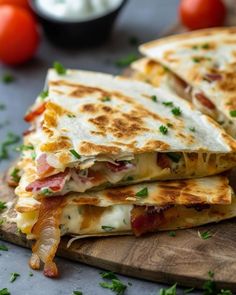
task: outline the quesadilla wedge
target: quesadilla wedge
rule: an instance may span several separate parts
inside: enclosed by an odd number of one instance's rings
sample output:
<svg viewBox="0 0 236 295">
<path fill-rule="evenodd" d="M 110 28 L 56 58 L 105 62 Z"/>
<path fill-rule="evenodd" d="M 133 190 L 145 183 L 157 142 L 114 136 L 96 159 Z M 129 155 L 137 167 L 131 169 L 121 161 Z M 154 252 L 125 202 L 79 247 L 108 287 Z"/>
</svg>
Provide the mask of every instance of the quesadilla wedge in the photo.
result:
<svg viewBox="0 0 236 295">
<path fill-rule="evenodd" d="M 236 217 L 236 199 L 226 177 L 222 176 L 213 176 L 204 178 L 139 184 L 125 187 L 81 194 L 75 193 L 62 197 L 43 198 L 39 201 L 29 197 L 19 197 L 16 207 L 18 213 L 17 220 L 17 227 L 26 234 L 28 239 L 35 239 L 36 241 L 33 247 L 33 254 L 30 262 L 31 268 L 38 269 L 41 261 L 45 264 L 44 271 L 46 276 L 57 276 L 58 270 L 53 260 L 62 235 L 74 235 L 73 239 L 92 236 L 133 234 L 139 236 L 148 232 L 154 232 L 164 230 L 173 230 L 183 228 L 188 228 L 212 222 L 217 222 L 224 219 Z"/>
<path fill-rule="evenodd" d="M 208 114 L 224 126 L 225 129 L 234 137 L 236 137 L 236 89 L 235 85 L 236 77 L 235 71 L 236 55 L 236 28 L 232 27 L 225 28 L 215 28 L 195 31 L 173 36 L 167 37 L 145 44 L 140 47 L 140 51 L 146 56 L 160 63 L 166 67 L 178 77 L 174 79 L 175 87 L 183 87 L 187 95 L 202 112 Z"/>
<path fill-rule="evenodd" d="M 65 75 L 59 75 L 54 71 L 50 69 L 47 81 L 49 88 L 49 94 L 43 101 L 39 98 L 27 116 L 31 118 L 32 126 L 31 132 L 26 135 L 24 142 L 25 148 L 19 165 L 25 174 L 17 190 L 48 196 L 57 195 L 63 195 L 69 192 L 83 192 L 90 189 L 100 189 L 110 186 L 116 186 L 147 181 L 201 177 L 216 174 L 236 166 L 236 142 L 219 126 L 210 118 L 195 110 L 192 105 L 172 93 L 141 82 L 105 74 L 91 72 L 68 70 Z M 40 114 L 37 109 L 44 110 Z"/>
</svg>

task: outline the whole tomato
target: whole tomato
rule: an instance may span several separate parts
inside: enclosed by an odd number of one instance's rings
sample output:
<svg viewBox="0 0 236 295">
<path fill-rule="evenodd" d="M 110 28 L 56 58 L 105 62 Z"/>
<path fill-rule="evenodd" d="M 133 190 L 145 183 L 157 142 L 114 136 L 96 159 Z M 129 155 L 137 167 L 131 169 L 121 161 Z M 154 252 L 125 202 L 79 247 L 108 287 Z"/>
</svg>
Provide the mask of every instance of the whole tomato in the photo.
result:
<svg viewBox="0 0 236 295">
<path fill-rule="evenodd" d="M 199 29 L 218 26 L 221 26 L 224 22 L 226 15 L 226 9 L 224 3 L 220 0 L 181 0 L 180 4 L 179 9 L 180 18 L 182 22 L 187 28 L 195 30 L 195 29 Z"/>
<path fill-rule="evenodd" d="M 20 7 L 11 5 L 0 5 L 0 61 L 7 64 L 11 65 L 15 65 L 23 63 L 33 57 L 37 49 L 39 41 L 39 35 L 36 21 L 30 12 Z"/>
<path fill-rule="evenodd" d="M 28 0 L 0 0 L 0 5 L 4 4 L 8 4 L 13 5 L 20 6 L 27 9 L 30 9 L 29 2 L 28 4 Z"/>
</svg>

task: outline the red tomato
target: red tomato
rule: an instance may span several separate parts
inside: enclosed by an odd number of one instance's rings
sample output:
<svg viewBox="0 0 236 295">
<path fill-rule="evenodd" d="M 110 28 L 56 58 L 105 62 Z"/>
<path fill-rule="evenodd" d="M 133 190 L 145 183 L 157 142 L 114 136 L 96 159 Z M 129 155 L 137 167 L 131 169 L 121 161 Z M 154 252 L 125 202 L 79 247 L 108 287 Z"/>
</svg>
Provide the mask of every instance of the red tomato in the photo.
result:
<svg viewBox="0 0 236 295">
<path fill-rule="evenodd" d="M 179 12 L 182 23 L 189 29 L 200 29 L 210 27 L 221 26 L 225 19 L 226 13 L 226 9 L 224 3 L 220 0 L 181 0 L 179 8 Z"/>
<path fill-rule="evenodd" d="M 25 8 L 30 9 L 30 7 L 28 1 L 29 0 L 0 0 L 0 5 L 5 4 L 15 5 L 20 6 Z"/>
<path fill-rule="evenodd" d="M 37 24 L 34 18 L 31 13 L 24 9 L 16 6 L 10 5 L 0 5 L 0 61 L 7 64 L 13 65 L 20 64 L 30 59 L 35 53 L 37 49 L 39 41 L 39 36 L 37 28 Z"/>
</svg>

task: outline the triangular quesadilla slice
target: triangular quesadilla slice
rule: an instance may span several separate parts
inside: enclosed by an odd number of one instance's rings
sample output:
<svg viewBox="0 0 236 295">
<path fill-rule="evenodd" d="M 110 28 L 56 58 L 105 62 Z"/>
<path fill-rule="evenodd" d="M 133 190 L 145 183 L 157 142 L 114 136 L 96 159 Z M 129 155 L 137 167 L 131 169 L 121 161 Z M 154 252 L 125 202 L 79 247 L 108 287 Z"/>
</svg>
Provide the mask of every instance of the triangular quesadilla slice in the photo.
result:
<svg viewBox="0 0 236 295">
<path fill-rule="evenodd" d="M 236 166 L 236 142 L 219 126 L 210 118 L 195 110 L 191 104 L 165 89 L 156 88 L 146 83 L 99 73 L 70 70 L 64 75 L 59 75 L 51 69 L 48 76 L 49 95 L 43 99 L 39 98 L 27 116 L 31 118 L 32 128 L 25 137 L 22 159 L 19 165 L 26 175 L 20 183 L 20 190 L 48 196 L 65 194 L 72 191 L 83 192 L 90 189 L 99 189 L 111 186 L 117 186 L 148 181 L 201 177 L 216 174 Z"/>
<path fill-rule="evenodd" d="M 210 115 L 225 127 L 232 136 L 236 137 L 236 87 L 234 86 L 236 79 L 235 69 L 236 57 L 236 28 L 231 27 L 225 28 L 215 28 L 195 31 L 173 36 L 162 38 L 158 40 L 150 42 L 141 46 L 140 51 L 146 56 L 162 64 L 180 78 L 175 81 L 176 87 L 179 87 L 181 81 L 186 84 L 185 87 L 187 89 L 188 95 L 201 111 Z"/>
<path fill-rule="evenodd" d="M 21 196 L 17 202 L 16 209 L 18 213 L 17 220 L 17 227 L 26 234 L 28 239 L 35 239 L 36 243 L 33 247 L 33 254 L 30 265 L 34 268 L 38 268 L 41 259 L 45 264 L 44 273 L 48 276 L 57 276 L 57 269 L 53 259 L 62 235 L 73 235 L 79 238 L 93 236 L 124 234 L 132 234 L 139 236 L 148 232 L 154 232 L 162 230 L 173 230 L 183 228 L 188 228 L 212 222 L 217 222 L 224 219 L 236 217 L 236 199 L 226 177 L 222 176 L 213 176 L 204 178 L 139 184 L 125 187 L 81 194 L 75 193 L 62 197 L 43 198 L 39 201 L 27 196 Z"/>
</svg>

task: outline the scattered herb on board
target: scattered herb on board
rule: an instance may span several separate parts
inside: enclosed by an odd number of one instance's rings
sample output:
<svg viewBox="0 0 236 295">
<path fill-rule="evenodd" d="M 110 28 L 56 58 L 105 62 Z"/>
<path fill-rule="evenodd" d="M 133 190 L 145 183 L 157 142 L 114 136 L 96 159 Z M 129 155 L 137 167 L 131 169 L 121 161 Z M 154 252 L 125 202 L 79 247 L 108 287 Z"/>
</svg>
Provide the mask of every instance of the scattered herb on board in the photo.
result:
<svg viewBox="0 0 236 295">
<path fill-rule="evenodd" d="M 12 83 L 15 79 L 13 75 L 9 73 L 5 73 L 2 77 L 2 82 L 6 84 L 8 84 Z"/>
<path fill-rule="evenodd" d="M 14 133 L 9 132 L 7 135 L 6 140 L 1 143 L 0 148 L 0 160 L 7 159 L 9 158 L 9 153 L 8 148 L 9 146 L 14 144 L 18 142 L 19 142 L 20 138 L 19 136 L 14 134 Z"/>
<path fill-rule="evenodd" d="M 5 209 L 7 208 L 6 203 L 7 202 L 4 202 L 0 201 L 0 212 Z"/>
<path fill-rule="evenodd" d="M 75 158 L 79 159 L 82 157 L 73 149 L 71 149 L 70 152 Z"/>
<path fill-rule="evenodd" d="M 204 283 L 202 287 L 203 291 L 203 294 L 206 295 L 212 295 L 217 294 L 216 285 L 214 281 L 213 280 L 214 276 L 214 272 L 210 271 L 208 273 L 209 280 L 208 280 Z"/>
<path fill-rule="evenodd" d="M 198 235 L 201 239 L 206 240 L 212 237 L 212 233 L 209 231 L 202 232 L 198 231 Z"/>
<path fill-rule="evenodd" d="M 3 225 L 4 221 L 3 219 L 0 219 L 0 227 Z"/>
<path fill-rule="evenodd" d="M 171 110 L 172 114 L 176 116 L 180 116 L 181 115 L 181 111 L 179 107 L 176 107 Z"/>
<path fill-rule="evenodd" d="M 169 231 L 168 235 L 171 237 L 176 237 L 176 232 L 174 231 Z"/>
<path fill-rule="evenodd" d="M 6 245 L 2 244 L 0 244 L 0 251 L 8 251 L 8 247 Z"/>
<path fill-rule="evenodd" d="M 55 71 L 56 71 L 58 75 L 62 75 L 66 74 L 66 70 L 65 68 L 60 62 L 56 61 L 53 63 L 53 67 Z"/>
<path fill-rule="evenodd" d="M 73 295 L 82 295 L 84 294 L 80 291 L 73 291 Z"/>
<path fill-rule="evenodd" d="M 168 132 L 168 128 L 166 126 L 162 125 L 159 127 L 159 131 L 164 135 L 166 135 Z"/>
<path fill-rule="evenodd" d="M 128 55 L 127 56 L 120 59 L 115 62 L 116 66 L 120 67 L 124 67 L 128 66 L 133 62 L 137 60 L 139 58 L 138 55 L 132 53 Z"/>
<path fill-rule="evenodd" d="M 47 97 L 48 97 L 49 92 L 47 91 L 49 90 L 44 90 L 40 93 L 39 97 L 40 95 L 41 100 L 43 100 Z"/>
<path fill-rule="evenodd" d="M 151 98 L 153 102 L 157 102 L 157 96 L 156 95 L 152 95 Z"/>
<path fill-rule="evenodd" d="M 117 277 L 113 272 L 109 271 L 110 272 L 102 272 L 100 273 L 102 278 L 108 279 L 112 280 L 110 279 L 119 279 Z"/>
<path fill-rule="evenodd" d="M 12 274 L 11 272 L 10 282 L 12 283 L 21 275 L 19 273 L 13 272 Z"/>
<path fill-rule="evenodd" d="M 194 291 L 194 288 L 188 288 L 190 289 L 185 289 L 184 292 L 184 294 L 188 294 Z"/>
<path fill-rule="evenodd" d="M 230 113 L 231 118 L 232 117 L 236 117 L 236 110 L 231 110 Z"/>
<path fill-rule="evenodd" d="M 123 295 L 125 291 L 127 288 L 128 287 L 124 284 L 118 279 L 112 279 L 110 284 L 110 282 L 100 282 L 100 286 L 104 288 L 110 289 L 112 291 L 117 295 Z"/>
<path fill-rule="evenodd" d="M 148 188 L 146 187 L 142 189 L 135 194 L 135 196 L 142 198 L 144 198 L 148 196 Z"/>
<path fill-rule="evenodd" d="M 229 290 L 221 289 L 219 293 L 216 295 L 233 295 L 233 293 Z"/>
<path fill-rule="evenodd" d="M 169 152 L 165 154 L 175 163 L 178 163 L 180 160 L 182 156 L 182 154 L 181 153 Z"/>
<path fill-rule="evenodd" d="M 0 290 L 0 295 L 11 295 L 11 294 L 7 288 L 4 288 Z"/>
<path fill-rule="evenodd" d="M 177 294 L 177 290 L 176 289 L 177 284 L 176 282 L 173 286 L 168 289 L 160 289 L 159 294 L 160 295 L 175 295 Z"/>
<path fill-rule="evenodd" d="M 29 272 L 29 276 L 32 277 L 35 275 L 31 272 Z"/>
<path fill-rule="evenodd" d="M 129 40 L 129 44 L 132 46 L 137 46 L 139 43 L 139 39 L 135 36 L 130 36 Z"/>
<path fill-rule="evenodd" d="M 116 229 L 114 227 L 110 226 L 102 225 L 101 227 L 104 231 L 109 232 L 110 232 L 114 229 Z"/>
<path fill-rule="evenodd" d="M 19 174 L 20 170 L 21 169 L 15 168 L 14 169 L 11 173 L 10 175 L 14 182 L 18 183 L 20 179 L 20 178 Z"/>
<path fill-rule="evenodd" d="M 0 110 L 4 110 L 6 107 L 3 103 L 0 103 Z"/>
</svg>

